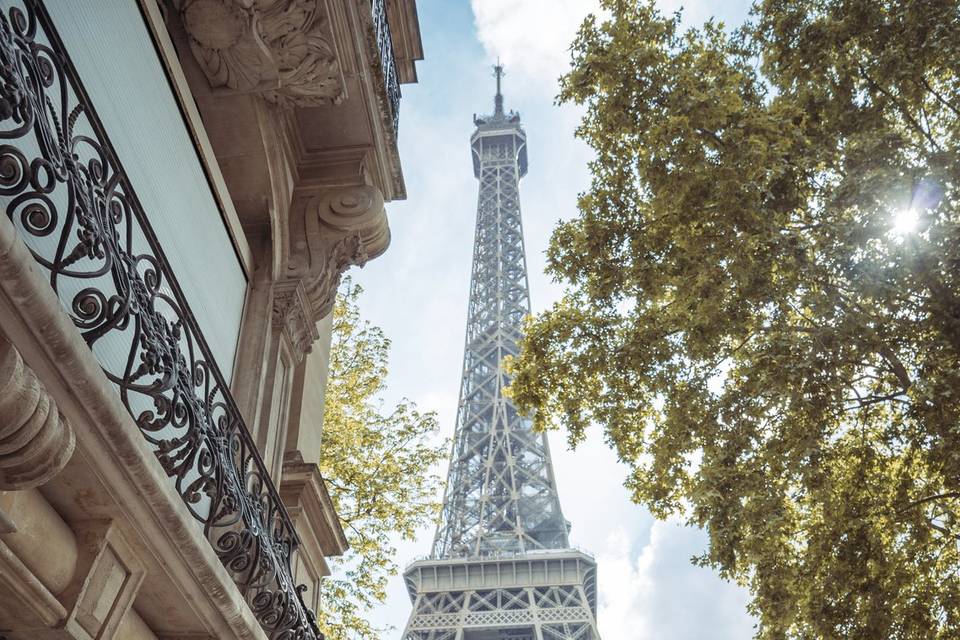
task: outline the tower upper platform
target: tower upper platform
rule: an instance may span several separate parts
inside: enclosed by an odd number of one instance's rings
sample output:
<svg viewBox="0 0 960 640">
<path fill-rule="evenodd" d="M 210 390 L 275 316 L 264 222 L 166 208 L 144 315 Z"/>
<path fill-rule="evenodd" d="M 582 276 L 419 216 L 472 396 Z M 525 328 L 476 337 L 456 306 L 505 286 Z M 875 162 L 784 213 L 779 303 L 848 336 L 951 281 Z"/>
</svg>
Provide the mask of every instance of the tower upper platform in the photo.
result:
<svg viewBox="0 0 960 640">
<path fill-rule="evenodd" d="M 501 89 L 501 81 L 504 74 L 504 67 L 498 63 L 494 68 L 497 85 L 497 91 L 494 99 L 495 105 L 494 113 L 490 115 L 474 116 L 474 123 L 477 127 L 471 137 L 471 145 L 475 178 L 480 178 L 480 169 L 483 147 L 492 144 L 506 144 L 516 156 L 520 177 L 526 176 L 528 163 L 527 157 L 526 134 L 520 123 L 520 114 L 513 111 L 505 112 L 504 107 L 504 101 Z"/>
</svg>

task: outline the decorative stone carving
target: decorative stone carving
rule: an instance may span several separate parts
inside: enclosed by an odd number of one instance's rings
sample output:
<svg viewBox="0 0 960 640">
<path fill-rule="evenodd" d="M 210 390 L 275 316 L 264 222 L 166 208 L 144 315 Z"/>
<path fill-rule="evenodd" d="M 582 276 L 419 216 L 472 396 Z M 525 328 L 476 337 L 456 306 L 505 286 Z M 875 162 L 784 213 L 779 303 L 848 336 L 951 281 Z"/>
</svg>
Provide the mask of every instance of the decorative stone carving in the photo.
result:
<svg viewBox="0 0 960 640">
<path fill-rule="evenodd" d="M 318 218 L 323 226 L 334 231 L 343 232 L 355 231 L 359 232 L 366 252 L 373 258 L 384 252 L 389 243 L 389 229 L 386 223 L 383 195 L 374 187 L 364 185 L 328 190 L 318 199 L 316 213 Z"/>
<path fill-rule="evenodd" d="M 286 106 L 315 106 L 332 103 L 339 104 L 345 98 L 344 83 L 325 3 L 321 0 L 175 0 L 194 54 L 212 86 L 259 93 L 268 100 Z"/>
<path fill-rule="evenodd" d="M 320 273 L 308 280 L 306 289 L 315 317 L 321 319 L 331 312 L 335 303 L 335 298 L 343 273 L 351 266 L 363 266 L 369 258 L 368 254 L 364 251 L 363 242 L 358 232 L 353 232 L 337 240 L 329 246 L 329 252 L 327 261 L 323 263 Z"/>
<path fill-rule="evenodd" d="M 275 325 L 280 326 L 287 337 L 294 350 L 294 354 L 298 362 L 311 351 L 313 343 L 318 339 L 319 335 L 310 305 L 302 281 L 297 281 L 279 283 L 275 286 L 274 295 L 273 312 Z"/>
<path fill-rule="evenodd" d="M 33 370 L 25 364 L 19 351 L 0 333 L 0 490 L 23 490 L 44 484 L 62 470 L 71 457 L 75 447 L 75 434 Z"/>
<path fill-rule="evenodd" d="M 385 251 L 391 239 L 381 192 L 373 186 L 361 185 L 318 191 L 295 199 L 291 212 L 291 238 L 296 238 L 291 249 L 288 272 L 303 279 L 305 291 L 314 319 L 319 321 L 331 312 L 342 275 L 350 266 L 362 266 L 370 259 L 377 257 Z"/>
</svg>

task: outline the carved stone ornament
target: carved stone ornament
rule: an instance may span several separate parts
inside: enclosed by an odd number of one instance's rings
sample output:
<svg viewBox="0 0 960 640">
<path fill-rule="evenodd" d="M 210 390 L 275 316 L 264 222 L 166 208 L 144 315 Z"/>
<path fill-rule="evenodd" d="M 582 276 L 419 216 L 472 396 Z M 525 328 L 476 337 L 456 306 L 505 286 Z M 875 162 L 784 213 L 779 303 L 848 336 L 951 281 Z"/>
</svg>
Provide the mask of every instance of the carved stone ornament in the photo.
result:
<svg viewBox="0 0 960 640">
<path fill-rule="evenodd" d="M 75 434 L 32 369 L 25 364 L 19 351 L 0 333 L 0 490 L 22 490 L 42 485 L 59 473 L 70 459 L 75 447 Z"/>
<path fill-rule="evenodd" d="M 339 239 L 329 246 L 328 260 L 324 263 L 320 273 L 308 280 L 306 290 L 316 317 L 321 319 L 327 316 L 332 310 L 343 273 L 351 266 L 357 266 L 362 267 L 368 259 L 368 255 L 364 250 L 360 234 L 353 232 Z"/>
<path fill-rule="evenodd" d="M 200 64 L 212 87 L 224 87 L 238 91 L 260 93 L 269 101 L 285 106 L 316 106 L 333 103 L 338 105 L 344 98 L 344 82 L 335 47 L 330 23 L 323 0 L 175 0 L 195 57 Z"/>
<path fill-rule="evenodd" d="M 320 337 L 302 281 L 298 281 L 278 283 L 275 287 L 273 309 L 274 323 L 284 332 L 293 348 L 294 354 L 298 362 L 311 351 L 313 343 Z"/>
<path fill-rule="evenodd" d="M 291 237 L 296 239 L 293 243 L 288 270 L 289 274 L 303 279 L 305 292 L 315 320 L 322 319 L 331 312 L 342 275 L 350 266 L 362 266 L 369 260 L 382 254 L 389 244 L 390 235 L 381 192 L 373 186 L 361 185 L 324 190 L 296 200 L 291 212 Z"/>
</svg>

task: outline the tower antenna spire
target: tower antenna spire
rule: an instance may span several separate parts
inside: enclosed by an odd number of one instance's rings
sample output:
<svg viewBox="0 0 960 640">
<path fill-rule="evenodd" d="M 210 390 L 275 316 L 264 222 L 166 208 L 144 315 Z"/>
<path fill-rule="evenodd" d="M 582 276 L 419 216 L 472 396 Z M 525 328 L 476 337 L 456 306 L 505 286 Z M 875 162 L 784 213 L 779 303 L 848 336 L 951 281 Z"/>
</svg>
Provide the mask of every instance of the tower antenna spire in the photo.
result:
<svg viewBox="0 0 960 640">
<path fill-rule="evenodd" d="M 501 79 L 505 74 L 504 67 L 501 63 L 498 56 L 497 64 L 494 67 L 494 75 L 496 79 L 495 111 L 495 116 L 504 116 L 503 101 L 503 96 L 501 92 Z"/>
</svg>

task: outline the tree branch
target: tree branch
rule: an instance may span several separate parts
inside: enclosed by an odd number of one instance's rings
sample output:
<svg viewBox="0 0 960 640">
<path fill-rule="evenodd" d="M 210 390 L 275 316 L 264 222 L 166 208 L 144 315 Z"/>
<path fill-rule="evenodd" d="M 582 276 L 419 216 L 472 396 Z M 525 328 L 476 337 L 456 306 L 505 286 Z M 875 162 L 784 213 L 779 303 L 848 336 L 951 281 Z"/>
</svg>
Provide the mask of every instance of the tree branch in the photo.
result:
<svg viewBox="0 0 960 640">
<path fill-rule="evenodd" d="M 921 76 L 921 83 L 942 105 L 946 107 L 956 115 L 960 117 L 960 111 L 944 98 L 935 90 L 934 90 L 925 77 Z"/>
<path fill-rule="evenodd" d="M 889 99 L 898 109 L 905 119 L 907 119 L 915 129 L 921 133 L 928 141 L 932 145 L 939 151 L 943 151 L 941 147 L 936 141 L 909 112 L 900 102 L 897 98 L 871 78 L 862 65 L 858 65 L 858 67 L 861 77 L 877 90 Z"/>
<path fill-rule="evenodd" d="M 916 500 L 910 503 L 902 508 L 897 510 L 896 514 L 900 514 L 921 505 L 938 500 L 952 498 L 960 498 L 960 492 L 947 492 L 945 493 L 937 494 Z"/>
</svg>

